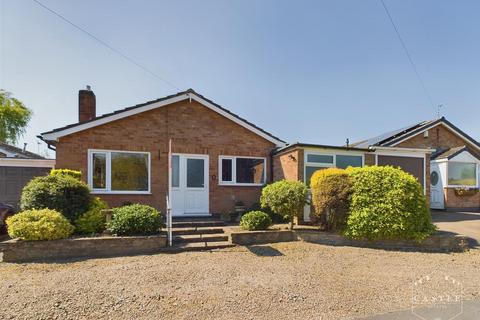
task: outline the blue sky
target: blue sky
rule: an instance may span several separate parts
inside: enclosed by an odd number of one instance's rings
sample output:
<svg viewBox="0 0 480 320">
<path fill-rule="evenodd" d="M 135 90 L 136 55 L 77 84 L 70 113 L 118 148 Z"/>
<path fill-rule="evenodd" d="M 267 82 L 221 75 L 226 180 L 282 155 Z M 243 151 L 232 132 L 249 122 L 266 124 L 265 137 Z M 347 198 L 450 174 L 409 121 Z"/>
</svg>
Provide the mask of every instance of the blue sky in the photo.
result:
<svg viewBox="0 0 480 320">
<path fill-rule="evenodd" d="M 289 142 L 297 141 L 326 144 L 343 144 L 347 136 L 352 141 L 372 136 L 436 116 L 436 105 L 443 104 L 442 114 L 476 139 L 480 139 L 480 18 L 480 1 L 445 1 L 385 0 L 433 100 L 432 106 L 414 73 L 379 0 L 347 1 L 283 1 L 276 0 L 206 1 L 76 1 L 40 0 L 45 4 L 123 52 L 182 89 L 191 88 Z M 18 143 L 28 142 L 28 150 L 37 151 L 36 134 L 77 121 L 77 93 L 87 84 L 91 85 L 97 97 L 97 114 L 105 113 L 173 93 L 177 91 L 107 49 L 29 0 L 0 0 L 0 87 L 12 92 L 35 112 L 26 135 Z"/>
</svg>

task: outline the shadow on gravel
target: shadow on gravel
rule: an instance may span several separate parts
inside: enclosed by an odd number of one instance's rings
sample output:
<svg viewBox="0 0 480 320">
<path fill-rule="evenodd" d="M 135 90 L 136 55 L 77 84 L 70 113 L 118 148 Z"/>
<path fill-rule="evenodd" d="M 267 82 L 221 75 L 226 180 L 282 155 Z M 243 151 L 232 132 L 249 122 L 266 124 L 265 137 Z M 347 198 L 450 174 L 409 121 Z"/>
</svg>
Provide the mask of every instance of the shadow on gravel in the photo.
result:
<svg viewBox="0 0 480 320">
<path fill-rule="evenodd" d="M 270 246 L 258 245 L 256 246 L 246 246 L 247 249 L 252 253 L 258 256 L 270 257 L 279 256 L 283 256 L 283 253 L 276 249 Z"/>
</svg>

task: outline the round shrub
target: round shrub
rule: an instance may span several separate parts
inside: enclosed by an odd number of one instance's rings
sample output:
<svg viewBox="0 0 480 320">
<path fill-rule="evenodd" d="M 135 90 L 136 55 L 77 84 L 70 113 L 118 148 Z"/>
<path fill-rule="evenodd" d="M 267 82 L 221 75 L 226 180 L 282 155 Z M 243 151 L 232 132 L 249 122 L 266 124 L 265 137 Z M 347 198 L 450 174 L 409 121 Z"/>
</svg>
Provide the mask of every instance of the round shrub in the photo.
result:
<svg viewBox="0 0 480 320">
<path fill-rule="evenodd" d="M 426 202 L 423 190 L 416 178 L 400 169 L 389 166 L 373 166 L 361 168 L 347 168 L 352 180 L 352 191 L 350 207 L 350 214 L 347 221 L 346 235 L 352 238 L 360 239 L 364 238 L 372 240 L 379 239 L 412 239 L 420 241 L 430 235 L 435 231 Z"/>
<path fill-rule="evenodd" d="M 91 200 L 89 188 L 86 184 L 71 176 L 61 175 L 52 175 L 34 178 L 24 187 L 21 197 L 21 206 L 22 210 L 38 209 L 42 209 L 46 208 L 53 209 L 61 213 L 72 222 L 81 214 L 87 211 Z"/>
<path fill-rule="evenodd" d="M 159 232 L 162 222 L 161 214 L 154 208 L 147 205 L 135 204 L 121 207 L 113 209 L 113 217 L 108 226 L 108 230 L 117 235 L 130 235 L 151 234 Z"/>
<path fill-rule="evenodd" d="M 314 173 L 311 179 L 311 184 L 312 206 L 314 215 L 320 218 L 320 220 L 325 226 L 327 230 L 341 231 L 345 228 L 349 209 L 349 201 L 352 183 L 347 171 L 342 169 L 332 168 L 319 170 Z"/>
<path fill-rule="evenodd" d="M 7 223 L 8 233 L 11 238 L 18 238 L 22 240 L 55 240 L 69 237 L 73 233 L 74 228 L 65 217 L 55 210 L 45 209 L 40 210 L 29 210 L 21 212 L 8 218 L 6 222 Z"/>
<path fill-rule="evenodd" d="M 262 189 L 261 202 L 262 207 L 269 208 L 274 212 L 282 216 L 290 221 L 290 227 L 292 230 L 294 217 L 298 215 L 302 211 L 303 207 L 306 203 L 306 199 L 308 191 L 306 185 L 299 181 L 293 181 L 281 180 L 266 186 Z"/>
<path fill-rule="evenodd" d="M 91 202 L 88 211 L 80 215 L 75 221 L 75 232 L 81 234 L 94 234 L 103 232 L 105 229 L 106 220 L 105 215 L 101 211 L 108 208 L 108 204 L 96 196 Z"/>
<path fill-rule="evenodd" d="M 264 230 L 268 229 L 268 227 L 272 225 L 272 220 L 269 215 L 261 211 L 253 211 L 247 213 L 243 215 L 240 221 L 240 225 L 242 229 L 247 230 Z"/>
</svg>

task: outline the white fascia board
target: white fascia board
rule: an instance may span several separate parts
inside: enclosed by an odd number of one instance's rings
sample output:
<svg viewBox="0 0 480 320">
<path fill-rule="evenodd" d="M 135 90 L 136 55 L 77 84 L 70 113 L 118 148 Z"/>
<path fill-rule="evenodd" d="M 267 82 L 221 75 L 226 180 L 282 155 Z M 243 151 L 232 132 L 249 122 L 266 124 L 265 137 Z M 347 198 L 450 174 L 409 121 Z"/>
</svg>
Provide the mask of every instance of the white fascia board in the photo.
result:
<svg viewBox="0 0 480 320">
<path fill-rule="evenodd" d="M 216 112 L 269 141 L 279 147 L 287 145 L 280 140 L 276 139 L 251 125 L 241 120 L 211 103 L 194 94 L 185 93 L 181 95 L 140 107 L 136 108 L 93 121 L 55 132 L 41 135 L 43 139 L 49 141 L 57 141 L 61 137 L 81 131 L 127 117 L 140 113 L 162 107 L 170 104 L 188 99 L 191 99 L 196 101 L 208 108 Z"/>
<path fill-rule="evenodd" d="M 480 147 L 469 141 L 471 140 L 447 124 L 443 122 L 440 122 L 426 127 L 417 133 L 413 135 L 404 138 L 392 144 L 392 148 L 393 147 L 407 140 L 425 132 L 426 131 L 439 125 L 443 125 L 449 129 L 456 135 L 466 141 L 468 141 L 469 145 L 471 145 L 480 151 Z"/>
<path fill-rule="evenodd" d="M 0 158 L 0 167 L 34 167 L 53 168 L 55 165 L 55 160 L 51 159 L 26 159 L 6 158 Z"/>
<path fill-rule="evenodd" d="M 427 148 L 411 148 L 393 147 L 379 147 L 375 146 L 370 148 L 374 151 L 390 151 L 394 152 L 421 153 L 425 154 L 426 153 L 431 153 L 435 152 L 435 149 Z"/>
</svg>

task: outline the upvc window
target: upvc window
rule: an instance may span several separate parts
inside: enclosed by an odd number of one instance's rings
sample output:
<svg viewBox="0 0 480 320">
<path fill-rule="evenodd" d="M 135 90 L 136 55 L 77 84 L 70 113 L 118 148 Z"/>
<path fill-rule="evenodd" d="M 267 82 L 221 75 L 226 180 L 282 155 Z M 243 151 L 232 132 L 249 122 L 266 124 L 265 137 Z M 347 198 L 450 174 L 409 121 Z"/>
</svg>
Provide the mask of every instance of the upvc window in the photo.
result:
<svg viewBox="0 0 480 320">
<path fill-rule="evenodd" d="M 305 163 L 304 180 L 309 187 L 311 178 L 316 171 L 321 170 L 328 168 L 335 167 L 344 169 L 350 166 L 355 167 L 359 167 L 363 166 L 363 155 L 353 155 L 331 154 L 310 153 L 306 153 Z"/>
<path fill-rule="evenodd" d="M 477 175 L 477 163 L 449 162 L 448 163 L 448 184 L 452 186 L 467 186 L 474 187 L 478 186 Z"/>
<path fill-rule="evenodd" d="M 150 193 L 150 153 L 146 152 L 116 151 L 106 150 L 89 150 L 88 155 L 88 182 L 94 193 Z"/>
<path fill-rule="evenodd" d="M 219 184 L 224 185 L 261 185 L 265 184 L 266 178 L 266 158 L 248 157 L 220 156 L 219 159 Z"/>
</svg>

